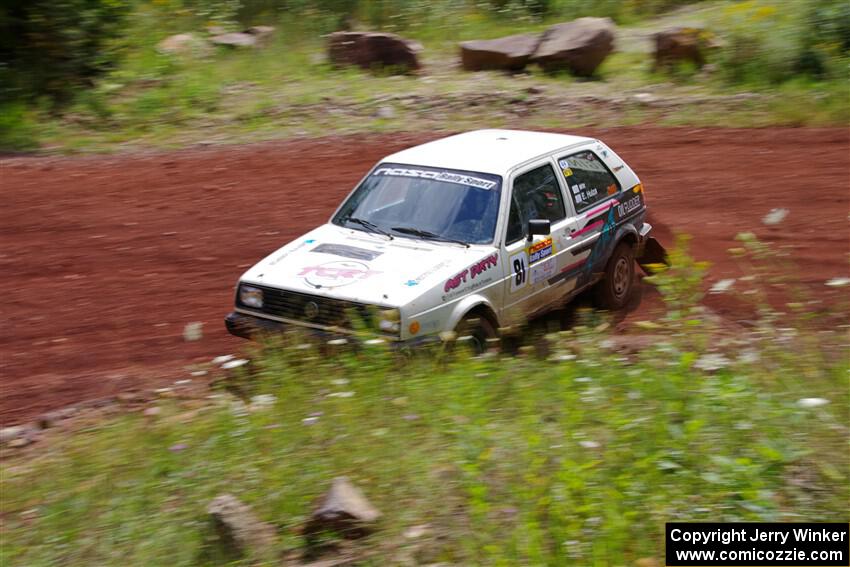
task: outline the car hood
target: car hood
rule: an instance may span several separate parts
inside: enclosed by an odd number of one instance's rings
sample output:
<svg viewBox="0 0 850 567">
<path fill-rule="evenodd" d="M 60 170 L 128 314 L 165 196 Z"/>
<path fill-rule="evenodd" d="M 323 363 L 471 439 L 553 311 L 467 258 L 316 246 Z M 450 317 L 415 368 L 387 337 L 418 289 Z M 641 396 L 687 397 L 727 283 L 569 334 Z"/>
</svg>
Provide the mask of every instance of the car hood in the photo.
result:
<svg viewBox="0 0 850 567">
<path fill-rule="evenodd" d="M 448 280 L 481 259 L 494 256 L 495 247 L 473 245 L 468 248 L 462 245 L 396 236 L 391 240 L 382 235 L 326 224 L 287 244 L 255 265 L 242 276 L 241 281 L 374 305 L 400 307 L 413 301 L 427 290 L 436 287 L 443 288 Z"/>
</svg>

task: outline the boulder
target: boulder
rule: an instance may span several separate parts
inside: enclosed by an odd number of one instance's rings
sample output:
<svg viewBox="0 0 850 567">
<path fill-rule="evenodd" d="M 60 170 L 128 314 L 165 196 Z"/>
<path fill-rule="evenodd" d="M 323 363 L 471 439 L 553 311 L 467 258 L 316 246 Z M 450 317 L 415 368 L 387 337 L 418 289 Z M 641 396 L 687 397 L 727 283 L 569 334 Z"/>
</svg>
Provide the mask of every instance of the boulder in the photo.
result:
<svg viewBox="0 0 850 567">
<path fill-rule="evenodd" d="M 313 513 L 305 529 L 305 533 L 309 535 L 325 530 L 335 531 L 344 536 L 352 538 L 360 537 L 368 533 L 381 516 L 381 512 L 374 507 L 356 486 L 351 483 L 347 477 L 338 477 L 333 480 L 331 488 L 322 498 Z"/>
<path fill-rule="evenodd" d="M 191 33 L 182 33 L 167 37 L 157 44 L 157 50 L 163 53 L 171 55 L 183 55 L 187 54 L 194 55 L 206 55 L 209 51 L 209 47 L 204 40 L 195 34 Z"/>
<path fill-rule="evenodd" d="M 328 56 L 330 63 L 336 66 L 358 66 L 365 69 L 380 68 L 392 68 L 404 73 L 420 69 L 418 54 L 422 51 L 422 46 L 415 42 L 390 33 L 340 31 L 329 34 L 328 45 Z"/>
<path fill-rule="evenodd" d="M 668 69 L 680 62 L 690 61 L 700 69 L 706 64 L 705 53 L 711 48 L 715 46 L 710 33 L 701 28 L 683 27 L 676 27 L 653 34 L 654 45 L 654 70 Z"/>
<path fill-rule="evenodd" d="M 230 494 L 224 494 L 215 498 L 208 506 L 207 511 L 210 515 L 216 532 L 222 545 L 234 554 L 268 558 L 273 557 L 276 543 L 276 532 L 272 526 L 261 521 L 256 517 L 251 508 Z"/>
<path fill-rule="evenodd" d="M 257 45 L 264 46 L 269 43 L 274 33 L 276 28 L 272 26 L 266 26 L 262 25 L 260 26 L 253 26 L 244 31 L 244 33 L 251 35 L 256 39 Z"/>
<path fill-rule="evenodd" d="M 598 67 L 613 50 L 616 26 L 610 18 L 583 17 L 569 22 L 553 25 L 545 31 L 531 60 L 537 63 L 547 72 L 566 70 L 578 76 L 592 76 Z"/>
<path fill-rule="evenodd" d="M 462 42 L 460 45 L 462 68 L 468 71 L 495 70 L 502 70 L 515 72 L 523 70 L 536 49 L 540 40 L 539 36 L 534 34 L 520 34 L 489 40 L 475 40 Z"/>
<path fill-rule="evenodd" d="M 238 32 L 232 32 L 213 36 L 208 40 L 213 44 L 233 48 L 257 47 L 258 43 L 257 37 L 250 33 Z"/>
</svg>

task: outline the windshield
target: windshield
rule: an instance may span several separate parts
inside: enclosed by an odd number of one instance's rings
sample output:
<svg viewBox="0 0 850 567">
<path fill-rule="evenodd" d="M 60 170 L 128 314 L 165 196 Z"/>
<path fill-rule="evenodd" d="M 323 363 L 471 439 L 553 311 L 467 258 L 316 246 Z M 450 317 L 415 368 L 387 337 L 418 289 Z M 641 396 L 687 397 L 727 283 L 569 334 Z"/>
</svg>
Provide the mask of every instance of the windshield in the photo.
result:
<svg viewBox="0 0 850 567">
<path fill-rule="evenodd" d="M 377 167 L 360 185 L 340 209 L 332 221 L 336 225 L 394 235 L 477 244 L 488 244 L 493 242 L 500 200 L 501 178 L 495 175 L 463 171 L 384 163 Z"/>
</svg>

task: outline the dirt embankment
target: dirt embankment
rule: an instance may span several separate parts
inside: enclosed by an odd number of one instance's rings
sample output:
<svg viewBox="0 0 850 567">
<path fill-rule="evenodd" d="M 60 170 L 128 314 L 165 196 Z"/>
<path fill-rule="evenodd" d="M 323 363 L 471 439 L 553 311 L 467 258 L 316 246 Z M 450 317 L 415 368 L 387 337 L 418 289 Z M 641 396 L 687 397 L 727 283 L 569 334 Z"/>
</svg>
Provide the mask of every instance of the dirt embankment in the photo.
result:
<svg viewBox="0 0 850 567">
<path fill-rule="evenodd" d="M 7 424 L 26 419 L 44 410 L 135 387 L 150 386 L 186 376 L 186 365 L 238 349 L 242 343 L 226 334 L 221 319 L 231 306 L 233 284 L 244 269 L 275 248 L 325 220 L 358 179 L 383 155 L 437 137 L 429 134 L 364 135 L 127 156 L 68 158 L 12 158 L 0 160 L 0 184 L 4 205 L 0 213 L 0 280 L 7 296 L 0 339 L 0 422 Z M 652 221 L 660 238 L 668 244 L 672 230 L 692 234 L 695 256 L 712 262 L 711 279 L 734 276 L 738 270 L 727 254 L 737 232 L 753 230 L 769 241 L 793 247 L 800 279 L 828 302 L 841 294 L 822 285 L 827 279 L 847 274 L 850 137 L 845 129 L 758 129 L 754 130 L 621 128 L 578 131 L 604 139 L 633 166 L 645 183 Z M 772 208 L 789 209 L 787 220 L 767 228 L 759 220 Z M 184 342 L 183 327 L 191 321 L 204 322 L 202 340 Z M 711 305 L 723 313 L 723 302 Z"/>
</svg>

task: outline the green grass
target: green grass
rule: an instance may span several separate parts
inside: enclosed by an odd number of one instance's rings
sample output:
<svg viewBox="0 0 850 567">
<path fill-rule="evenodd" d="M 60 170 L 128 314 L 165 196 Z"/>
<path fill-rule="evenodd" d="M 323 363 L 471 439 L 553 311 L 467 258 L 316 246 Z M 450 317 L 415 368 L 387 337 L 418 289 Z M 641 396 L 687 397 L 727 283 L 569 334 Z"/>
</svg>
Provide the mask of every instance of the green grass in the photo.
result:
<svg viewBox="0 0 850 567">
<path fill-rule="evenodd" d="M 6 458 L 0 470 L 0 562 L 5 565 L 225 565 L 205 514 L 205 507 L 218 493 L 234 493 L 279 531 L 279 553 L 289 556 L 305 551 L 301 530 L 317 497 L 335 476 L 348 475 L 385 514 L 377 532 L 355 548 L 372 565 L 445 562 L 468 565 L 623 565 L 662 559 L 665 521 L 846 521 L 850 481 L 847 321 L 840 310 L 837 328 L 824 329 L 791 302 L 784 313 L 769 308 L 764 290 L 781 290 L 769 267 L 785 259 L 746 234 L 734 254 L 756 275 L 741 296 L 753 300 L 761 316 L 752 330 L 733 334 L 706 321 L 698 305 L 704 266 L 690 258 L 680 245 L 673 252 L 674 267 L 653 277 L 670 310 L 660 321 L 640 325 L 653 331 L 649 347 L 628 358 L 616 352 L 601 315 L 586 312 L 574 329 L 535 336 L 516 356 L 471 357 L 434 348 L 413 353 L 392 352 L 383 344 L 366 344 L 357 350 L 336 346 L 333 353 L 292 336 L 253 349 L 251 370 L 229 378 L 207 400 L 160 399 L 156 418 L 130 413 L 84 420 L 73 434 L 52 434 L 29 456 Z M 273 406 L 251 410 L 249 401 L 259 393 L 276 396 Z M 426 534 L 414 539 L 403 536 L 408 528 L 427 525 Z M 826 405 L 806 408 L 806 398 L 828 399 Z"/>
<path fill-rule="evenodd" d="M 140 3 L 125 41 L 125 58 L 117 69 L 84 94 L 60 117 L 35 109 L 27 113 L 26 139 L 37 139 L 48 149 L 70 151 L 105 151 L 136 146 L 179 147 L 202 141 L 243 142 L 272 138 L 367 131 L 421 130 L 452 130 L 502 125 L 513 127 L 653 123 L 735 126 L 848 124 L 846 82 L 799 80 L 779 86 L 758 84 L 730 87 L 721 71 L 707 76 L 684 70 L 672 76 L 650 72 L 650 54 L 641 51 L 647 32 L 682 21 L 712 21 L 727 11 L 725 2 L 704 4 L 702 8 L 622 28 L 624 50 L 609 57 L 599 70 L 598 81 L 579 80 L 564 74 L 549 77 L 532 66 L 528 74 L 511 76 L 500 73 L 467 73 L 458 69 L 457 41 L 541 30 L 551 21 L 537 22 L 527 17 L 498 17 L 478 12 L 441 14 L 434 12 L 423 23 L 409 22 L 404 34 L 425 44 L 423 75 L 399 77 L 377 75 L 355 69 L 334 70 L 324 62 L 324 42 L 314 20 L 281 19 L 272 45 L 260 50 L 237 51 L 217 50 L 208 57 L 163 55 L 157 52 L 156 43 L 169 34 L 201 28 L 195 20 L 177 15 L 166 19 L 160 9 Z M 545 101 L 526 112 L 517 112 L 513 100 L 527 97 L 528 87 L 543 88 Z M 643 91 L 661 95 L 672 103 L 648 107 L 636 101 L 634 95 Z M 388 98 L 415 94 L 428 103 L 401 104 Z M 377 109 L 390 103 L 395 112 L 391 118 L 378 117 Z M 734 95 L 754 91 L 760 96 L 754 101 L 735 100 Z M 473 107 L 468 100 L 488 96 L 486 102 Z M 587 104 L 584 97 L 596 97 L 600 102 Z"/>
</svg>

